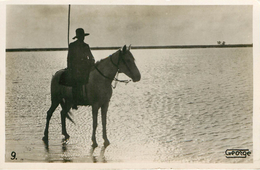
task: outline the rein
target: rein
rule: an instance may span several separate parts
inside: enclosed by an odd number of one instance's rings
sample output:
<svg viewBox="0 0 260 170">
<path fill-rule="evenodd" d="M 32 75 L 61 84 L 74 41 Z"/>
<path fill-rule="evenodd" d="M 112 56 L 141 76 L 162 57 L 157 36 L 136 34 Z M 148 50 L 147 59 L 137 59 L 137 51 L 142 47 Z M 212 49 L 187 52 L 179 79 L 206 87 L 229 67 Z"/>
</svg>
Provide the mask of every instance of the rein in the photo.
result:
<svg viewBox="0 0 260 170">
<path fill-rule="evenodd" d="M 120 50 L 119 58 L 117 64 L 114 63 L 112 59 L 112 55 L 109 56 L 111 62 L 116 68 L 117 66 L 117 68 L 116 77 L 113 78 L 111 78 L 103 74 L 97 67 L 96 65 L 95 68 L 103 77 L 104 77 L 110 80 L 122 83 L 125 83 L 126 85 L 132 80 L 120 80 L 117 78 L 119 73 L 119 64 L 120 60 L 122 57 L 121 51 Z M 126 64 L 124 60 L 122 58 L 122 60 L 129 70 L 130 70 L 129 68 Z M 113 87 L 114 90 L 116 87 L 116 83 L 115 86 L 110 85 Z"/>
</svg>

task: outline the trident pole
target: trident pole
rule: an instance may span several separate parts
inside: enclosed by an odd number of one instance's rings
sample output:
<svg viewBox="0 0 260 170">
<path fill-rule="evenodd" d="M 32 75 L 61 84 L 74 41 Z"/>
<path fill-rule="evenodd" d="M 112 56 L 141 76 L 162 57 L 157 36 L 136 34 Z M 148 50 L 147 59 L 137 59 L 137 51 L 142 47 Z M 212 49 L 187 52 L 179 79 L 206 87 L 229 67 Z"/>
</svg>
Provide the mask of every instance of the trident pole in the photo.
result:
<svg viewBox="0 0 260 170">
<path fill-rule="evenodd" d="M 70 24 L 70 3 L 69 5 L 68 9 L 69 7 L 68 12 L 68 34 L 67 39 L 68 37 L 68 48 L 69 46 L 69 38 Z"/>
</svg>

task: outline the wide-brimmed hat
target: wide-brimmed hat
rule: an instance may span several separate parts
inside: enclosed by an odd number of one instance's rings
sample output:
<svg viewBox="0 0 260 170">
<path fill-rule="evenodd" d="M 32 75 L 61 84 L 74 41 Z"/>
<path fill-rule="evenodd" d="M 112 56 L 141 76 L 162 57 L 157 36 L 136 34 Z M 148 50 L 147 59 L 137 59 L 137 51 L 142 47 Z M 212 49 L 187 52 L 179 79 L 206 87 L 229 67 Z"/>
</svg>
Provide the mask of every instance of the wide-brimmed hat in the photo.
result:
<svg viewBox="0 0 260 170">
<path fill-rule="evenodd" d="M 90 33 L 85 33 L 84 30 L 85 29 L 80 28 L 76 29 L 76 36 L 72 38 L 74 39 L 80 37 L 88 36 L 89 34 Z"/>
</svg>

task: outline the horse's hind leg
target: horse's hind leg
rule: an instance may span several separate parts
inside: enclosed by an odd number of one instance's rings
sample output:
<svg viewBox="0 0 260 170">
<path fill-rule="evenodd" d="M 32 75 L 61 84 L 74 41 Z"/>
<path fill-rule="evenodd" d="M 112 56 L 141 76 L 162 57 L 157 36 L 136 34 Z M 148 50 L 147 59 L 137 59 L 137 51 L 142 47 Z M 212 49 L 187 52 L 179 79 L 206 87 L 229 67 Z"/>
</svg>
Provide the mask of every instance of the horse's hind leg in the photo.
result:
<svg viewBox="0 0 260 170">
<path fill-rule="evenodd" d="M 61 112 L 61 116 L 62 130 L 62 136 L 63 134 L 65 138 L 64 139 L 64 140 L 68 140 L 70 137 L 67 132 L 66 129 L 66 118 L 65 114 L 67 114 L 66 111 L 62 110 Z"/>
<path fill-rule="evenodd" d="M 53 113 L 58 106 L 60 104 L 57 102 L 52 101 L 52 102 L 51 106 L 47 112 L 46 123 L 46 125 L 44 133 L 44 137 L 42 139 L 47 146 L 48 144 L 48 135 L 49 123 Z"/>
<path fill-rule="evenodd" d="M 65 138 L 64 139 L 65 141 L 69 139 L 70 137 L 67 132 L 66 129 L 66 113 L 67 115 L 71 107 L 68 102 L 61 102 L 60 105 L 61 103 L 62 111 L 60 112 L 61 116 L 62 130 L 62 136 L 63 134 Z"/>
</svg>

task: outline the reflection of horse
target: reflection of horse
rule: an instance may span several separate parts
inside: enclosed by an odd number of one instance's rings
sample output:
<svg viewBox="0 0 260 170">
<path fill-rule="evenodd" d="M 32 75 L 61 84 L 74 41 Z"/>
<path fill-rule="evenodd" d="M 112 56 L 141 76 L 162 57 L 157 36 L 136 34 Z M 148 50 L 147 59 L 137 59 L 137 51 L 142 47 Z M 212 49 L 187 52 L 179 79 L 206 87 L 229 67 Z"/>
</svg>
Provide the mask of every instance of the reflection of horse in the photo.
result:
<svg viewBox="0 0 260 170">
<path fill-rule="evenodd" d="M 130 51 L 130 46 L 128 49 L 125 45 L 122 50 L 119 50 L 110 56 L 106 58 L 95 64 L 95 69 L 92 70 L 89 76 L 89 80 L 88 84 L 84 87 L 83 91 L 88 91 L 85 96 L 87 103 L 82 103 L 81 105 L 92 105 L 93 126 L 92 141 L 93 142 L 92 146 L 93 150 L 98 146 L 95 135 L 97 126 L 97 117 L 99 108 L 101 108 L 102 120 L 103 132 L 104 146 L 105 148 L 110 144 L 107 138 L 106 129 L 106 117 L 110 99 L 112 95 L 112 91 L 111 84 L 114 79 L 117 72 L 121 72 L 126 74 L 129 77 L 135 82 L 139 81 L 141 77 L 139 70 L 135 64 L 135 60 Z M 60 85 L 59 83 L 60 77 L 64 70 L 60 70 L 53 76 L 51 84 L 51 101 L 52 103 L 50 108 L 47 112 L 46 125 L 43 140 L 47 147 L 48 145 L 48 131 L 49 123 L 53 113 L 60 103 L 62 108 L 61 115 L 62 129 L 62 133 L 65 137 L 65 140 L 68 140 L 70 136 L 67 134 L 66 127 L 66 123 L 65 121 L 67 117 L 71 120 L 70 116 L 68 114 L 72 106 L 72 88 L 67 86 Z"/>
</svg>

